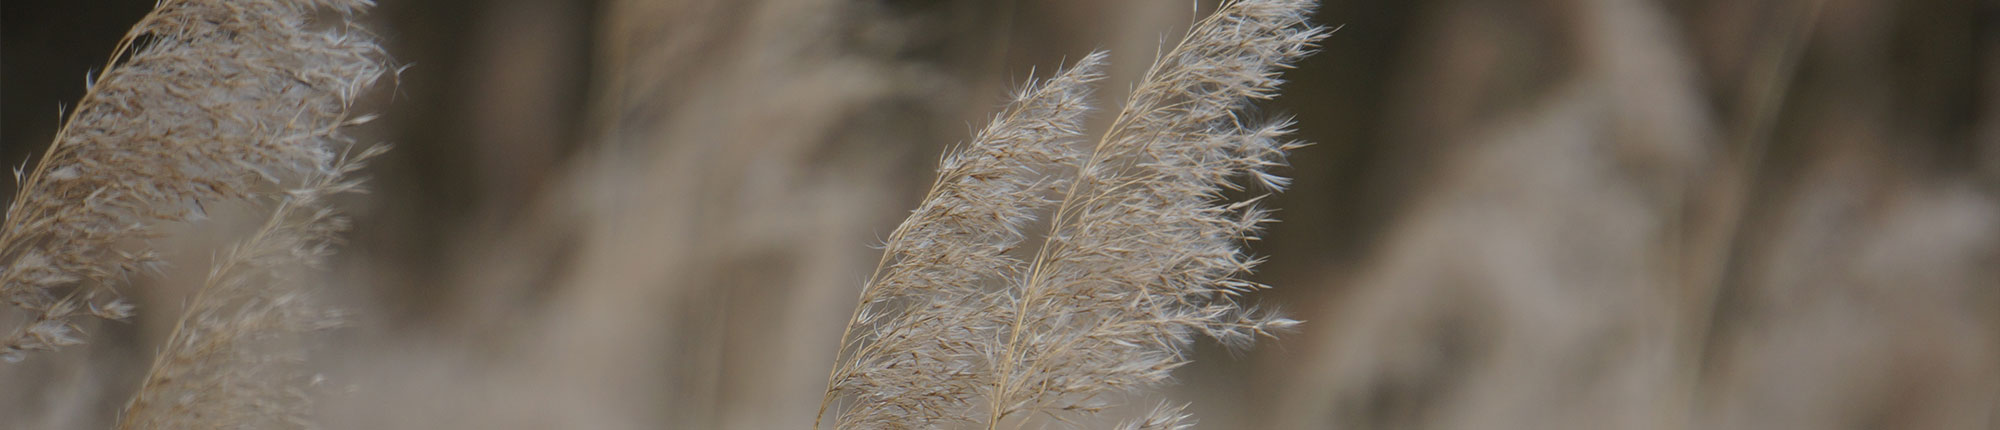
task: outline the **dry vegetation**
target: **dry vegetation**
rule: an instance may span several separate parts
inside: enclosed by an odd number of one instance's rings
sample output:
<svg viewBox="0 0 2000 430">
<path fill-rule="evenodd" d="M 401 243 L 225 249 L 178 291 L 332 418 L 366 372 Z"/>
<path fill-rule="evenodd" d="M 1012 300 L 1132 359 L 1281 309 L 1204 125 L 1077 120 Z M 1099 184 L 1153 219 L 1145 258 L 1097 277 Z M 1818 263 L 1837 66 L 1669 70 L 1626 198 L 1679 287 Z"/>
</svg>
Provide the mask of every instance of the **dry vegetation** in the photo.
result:
<svg viewBox="0 0 2000 430">
<path fill-rule="evenodd" d="M 1280 82 L 1277 71 L 1304 56 L 1323 31 L 1304 23 L 1310 1 L 1254 1 L 1226 2 L 1149 68 L 1107 129 L 1086 146 L 1083 121 L 1106 54 L 1094 52 L 1044 84 L 1025 88 L 964 148 L 944 157 L 933 186 L 913 214 L 887 236 L 885 253 L 849 322 L 821 410 L 840 399 L 847 406 L 836 411 L 838 428 L 929 428 L 960 423 L 983 423 L 986 428 L 1043 417 L 1064 421 L 1109 407 L 1119 395 L 1163 384 L 1183 364 L 1194 333 L 1238 346 L 1298 322 L 1239 306 L 1236 297 L 1265 287 L 1240 279 L 1259 263 L 1240 250 L 1240 242 L 1254 239 L 1269 214 L 1252 200 L 1228 201 L 1222 192 L 1243 189 L 1233 181 L 1250 181 L 1275 191 L 1290 181 L 1267 172 L 1301 144 L 1286 140 L 1289 120 L 1253 123 L 1242 112 L 1251 100 L 1271 98 Z M 1035 235 L 1031 254 L 1014 255 L 1034 221 L 1046 215 L 1047 233 Z M 1179 408 L 1161 408 L 1145 421 L 1157 427 L 1179 425 Z"/>
<path fill-rule="evenodd" d="M 21 168 L 0 239 L 0 428 L 511 429 L 1030 428 L 1525 429 L 2000 428 L 2000 110 L 1992 7 L 1961 0 L 1560 0 L 1520 3 L 1444 0 L 1397 2 L 1233 1 L 515 0 L 135 0 L 115 47 L 75 42 L 93 61 L 80 95 L 22 102 L 24 86 L 9 79 L 7 104 L 74 105 L 44 132 L 10 109 L 2 152 Z M 58 4 L 6 3 L 6 76 L 76 75 L 21 35 Z"/>
<path fill-rule="evenodd" d="M 308 30 L 307 16 L 324 8 L 351 15 L 367 4 L 358 0 L 318 2 L 266 1 L 235 3 L 212 1 L 165 1 L 131 29 L 97 79 L 85 78 L 88 90 L 43 156 L 26 175 L 0 229 L 0 258 L 8 262 L 0 277 L 0 292 L 11 305 L 35 315 L 0 341 L 0 358 L 18 362 L 24 352 L 80 343 L 77 319 L 89 316 L 118 320 L 129 316 L 132 308 L 112 289 L 161 260 L 143 241 L 157 238 L 155 223 L 202 219 L 203 204 L 269 194 L 285 178 L 328 171 L 346 144 L 341 129 L 368 121 L 347 111 L 353 100 L 386 72 L 380 49 L 365 33 L 335 25 L 333 30 Z"/>
</svg>

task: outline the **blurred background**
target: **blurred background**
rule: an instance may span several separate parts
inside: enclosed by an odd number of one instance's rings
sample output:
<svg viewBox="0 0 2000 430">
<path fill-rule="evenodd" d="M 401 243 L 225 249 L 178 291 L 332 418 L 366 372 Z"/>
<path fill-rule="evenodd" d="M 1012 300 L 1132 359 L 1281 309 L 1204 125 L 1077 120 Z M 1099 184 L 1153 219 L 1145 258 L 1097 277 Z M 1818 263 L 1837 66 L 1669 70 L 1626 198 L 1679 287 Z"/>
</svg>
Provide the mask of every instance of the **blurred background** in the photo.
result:
<svg viewBox="0 0 2000 430">
<path fill-rule="evenodd" d="M 1308 146 L 1292 157 L 1297 186 L 1273 200 L 1282 221 L 1251 248 L 1270 259 L 1255 278 L 1278 287 L 1250 299 L 1308 321 L 1300 330 L 1240 352 L 1203 343 L 1164 396 L 1189 402 L 1202 427 L 1258 429 L 2000 429 L 2000 109 L 2000 5 L 1976 0 L 1446 0 L 1392 1 L 1325 0 L 1314 21 L 1339 28 L 1258 114 L 1295 116 Z M 357 221 L 326 289 L 355 325 L 334 333 L 313 363 L 325 375 L 320 424 L 328 429 L 801 428 L 810 423 L 845 319 L 887 233 L 917 202 L 944 147 L 967 139 L 1015 85 L 1099 48 L 1113 53 L 1100 103 L 1119 101 L 1162 43 L 1171 42 L 1214 2 L 1139 0 L 386 0 L 366 18 L 407 72 L 381 88 L 367 139 L 397 146 L 372 168 L 373 192 L 346 205 Z M 0 161 L 14 168 L 34 158 L 124 31 L 153 5 L 148 0 L 0 2 Z M 137 320 L 97 325 L 90 345 L 0 368 L 0 429 L 107 428 L 182 305 L 188 282 L 172 274 L 127 290 L 141 306 Z M 197 243 L 175 261 L 198 276 L 209 254 Z M 194 232 L 174 241 L 217 242 Z"/>
</svg>

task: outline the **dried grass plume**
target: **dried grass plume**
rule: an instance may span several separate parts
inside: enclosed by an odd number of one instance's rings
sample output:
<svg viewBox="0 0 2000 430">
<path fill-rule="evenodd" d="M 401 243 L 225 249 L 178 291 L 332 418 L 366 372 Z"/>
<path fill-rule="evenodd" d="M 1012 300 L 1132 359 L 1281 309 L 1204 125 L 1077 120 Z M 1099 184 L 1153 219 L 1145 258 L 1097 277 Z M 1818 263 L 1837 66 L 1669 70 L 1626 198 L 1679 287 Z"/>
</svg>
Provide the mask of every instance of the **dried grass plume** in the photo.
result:
<svg viewBox="0 0 2000 430">
<path fill-rule="evenodd" d="M 126 319 L 133 307 L 120 300 L 114 288 L 161 261 L 148 244 L 159 223 L 202 219 L 204 203 L 270 196 L 281 182 L 334 173 L 336 153 L 349 142 L 342 129 L 371 119 L 348 109 L 359 95 L 390 70 L 374 37 L 344 20 L 373 5 L 371 0 L 163 0 L 129 31 L 58 132 L 50 148 L 30 172 L 16 173 L 22 188 L 8 208 L 0 236 L 0 298 L 31 316 L 0 323 L 0 357 L 16 362 L 27 352 L 81 343 L 80 318 Z M 328 23 L 313 19 L 328 10 L 340 18 Z"/>
<path fill-rule="evenodd" d="M 365 160 L 381 153 L 387 146 L 375 146 L 344 160 L 277 198 L 268 220 L 250 236 L 219 257 L 149 369 L 143 383 L 124 410 L 117 428 L 123 430 L 217 428 L 305 429 L 310 405 L 308 389 L 317 377 L 303 367 L 312 332 L 333 327 L 340 322 L 339 314 L 315 302 L 306 287 L 312 283 L 301 276 L 308 270 L 322 268 L 348 224 L 329 204 L 328 197 L 357 191 L 361 181 L 355 177 Z"/>
<path fill-rule="evenodd" d="M 915 212 L 891 234 L 876 276 L 866 285 L 830 379 L 822 410 L 834 410 L 838 428 L 930 428 L 963 423 L 988 428 L 1046 418 L 1063 422 L 1090 416 L 1125 396 L 1165 383 L 1171 371 L 1187 362 L 1183 352 L 1197 333 L 1236 346 L 1297 322 L 1240 306 L 1236 295 L 1267 287 L 1241 278 L 1260 262 L 1240 248 L 1270 218 L 1250 200 L 1232 200 L 1224 194 L 1253 183 L 1269 190 L 1281 190 L 1289 181 L 1268 171 L 1301 144 L 1288 140 L 1290 120 L 1254 121 L 1243 112 L 1252 102 L 1274 97 L 1282 68 L 1306 55 L 1326 31 L 1304 19 L 1316 2 L 1304 0 L 1227 1 L 1157 60 L 1094 145 L 1077 145 L 1089 84 L 1097 78 L 1103 55 L 1094 53 L 1041 86 L 1030 85 L 973 142 L 941 163 L 938 180 Z M 1190 419 L 1177 407 L 1162 406 L 1127 428 L 1180 428 Z M 1012 251 L 1026 238 L 1039 241 L 1031 258 L 1017 258 Z M 1046 233 L 1027 237 L 1021 230 L 1046 215 Z"/>
</svg>

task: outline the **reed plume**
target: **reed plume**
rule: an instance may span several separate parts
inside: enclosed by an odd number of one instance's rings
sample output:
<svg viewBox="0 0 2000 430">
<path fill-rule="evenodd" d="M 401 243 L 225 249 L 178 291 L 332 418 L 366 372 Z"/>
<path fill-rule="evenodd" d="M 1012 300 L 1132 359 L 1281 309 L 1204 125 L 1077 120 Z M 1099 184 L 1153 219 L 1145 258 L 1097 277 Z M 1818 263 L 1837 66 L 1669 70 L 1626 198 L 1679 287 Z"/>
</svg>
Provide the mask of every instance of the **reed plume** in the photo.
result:
<svg viewBox="0 0 2000 430">
<path fill-rule="evenodd" d="M 1309 0 L 1243 0 L 1225 2 L 1152 65 L 1106 130 L 1090 148 L 1071 145 L 1071 132 L 1026 139 L 988 139 L 1024 124 L 1057 124 L 1087 111 L 1082 102 L 1101 55 L 1095 54 L 1045 85 L 1025 91 L 971 145 L 942 164 L 938 181 L 916 211 L 890 236 L 877 276 L 867 284 L 843 345 L 821 410 L 847 398 L 835 424 L 842 428 L 932 428 L 949 423 L 979 424 L 987 428 L 1044 414 L 1058 420 L 1100 411 L 1115 397 L 1159 385 L 1187 360 L 1182 351 L 1199 333 L 1233 346 L 1246 345 L 1256 337 L 1298 322 L 1241 306 L 1237 295 L 1267 287 L 1241 278 L 1259 263 L 1240 248 L 1270 217 L 1251 200 L 1230 200 L 1225 194 L 1253 183 L 1276 192 L 1289 181 L 1268 171 L 1301 143 L 1286 140 L 1290 120 L 1250 121 L 1243 112 L 1252 102 L 1274 97 L 1281 69 L 1308 54 L 1325 31 L 1304 20 L 1315 3 Z M 1031 259 L 1010 258 L 1009 251 L 1022 240 L 1021 228 L 1046 210 L 1047 229 Z M 1189 419 L 1176 408 L 1163 407 L 1127 427 L 1176 429 Z M 1018 153 L 1035 162 L 968 175 L 968 160 L 1011 160 Z M 1020 114 L 1062 115 L 1039 122 L 1019 122 Z M 1075 109 L 1039 108 L 1050 103 Z"/>
<path fill-rule="evenodd" d="M 856 402 L 840 415 L 839 427 L 927 426 L 937 421 L 957 418 L 942 411 L 970 408 L 970 399 L 981 387 L 978 370 L 991 345 L 979 340 L 990 332 L 966 306 L 992 299 L 988 288 L 1021 261 L 1006 254 L 1025 238 L 1024 227 L 1055 202 L 1047 197 L 1069 182 L 1060 172 L 1081 159 L 1075 144 L 1081 137 L 1092 83 L 1100 78 L 1106 53 L 1094 52 L 1040 86 L 1031 82 L 1018 91 L 1008 106 L 967 145 L 941 161 L 939 175 L 920 205 L 886 240 L 884 256 L 851 321 L 841 355 L 848 358 L 835 367 L 820 415 L 838 393 L 853 393 Z"/>
<path fill-rule="evenodd" d="M 218 258 L 149 369 L 143 383 L 122 412 L 117 430 L 214 428 L 307 429 L 308 387 L 316 377 L 302 368 L 310 333 L 338 325 L 339 314 L 314 302 L 304 286 L 310 283 L 299 275 L 323 266 L 348 223 L 327 203 L 330 196 L 357 191 L 361 181 L 354 176 L 366 161 L 387 148 L 376 145 L 349 159 L 337 161 L 296 188 L 278 196 L 268 220 L 250 236 Z"/>
<path fill-rule="evenodd" d="M 123 37 L 99 78 L 92 82 L 34 169 L 17 177 L 21 186 L 0 227 L 0 297 L 32 316 L 0 338 L 0 357 L 15 362 L 29 352 L 82 343 L 78 321 L 88 316 L 114 320 L 129 317 L 133 307 L 119 299 L 115 287 L 162 261 L 146 242 L 159 236 L 156 225 L 203 218 L 203 204 L 271 195 L 279 184 L 315 174 L 330 174 L 337 153 L 348 141 L 342 130 L 373 118 L 349 112 L 350 103 L 388 71 L 383 52 L 370 35 L 345 20 L 373 5 L 371 0 L 162 0 Z M 313 17 L 328 10 L 340 18 L 335 22 L 316 22 Z"/>
<path fill-rule="evenodd" d="M 1187 404 L 1174 405 L 1166 403 L 1161 403 L 1140 419 L 1126 421 L 1117 428 L 1121 430 L 1185 430 L 1193 428 L 1192 416 L 1185 411 Z"/>
</svg>

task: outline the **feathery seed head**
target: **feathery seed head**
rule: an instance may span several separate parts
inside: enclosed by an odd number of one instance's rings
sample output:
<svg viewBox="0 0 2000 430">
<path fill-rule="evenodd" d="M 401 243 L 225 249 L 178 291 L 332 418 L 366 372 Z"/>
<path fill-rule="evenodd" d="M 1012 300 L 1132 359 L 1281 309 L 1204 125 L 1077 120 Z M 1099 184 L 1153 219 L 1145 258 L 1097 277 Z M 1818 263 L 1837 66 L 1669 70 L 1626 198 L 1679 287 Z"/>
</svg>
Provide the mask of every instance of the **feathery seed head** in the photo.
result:
<svg viewBox="0 0 2000 430">
<path fill-rule="evenodd" d="M 203 202 L 253 198 L 287 182 L 334 168 L 335 154 L 349 142 L 342 129 L 361 121 L 348 110 L 355 99 L 388 71 L 382 50 L 365 31 L 344 25 L 314 27 L 309 18 L 326 9 L 348 17 L 373 5 L 368 0 L 166 0 L 131 29 L 106 68 L 95 79 L 35 168 L 26 175 L 0 229 L 0 294 L 12 305 L 32 314 L 31 321 L 0 336 L 0 356 L 14 357 L 28 350 L 46 350 L 74 343 L 75 337 L 49 336 L 55 326 L 74 332 L 74 321 L 83 317 L 124 318 L 132 311 L 112 289 L 132 274 L 157 265 L 160 257 L 142 244 L 156 236 L 158 223 L 201 219 Z"/>
<path fill-rule="evenodd" d="M 1265 286 L 1236 278 L 1252 270 L 1260 260 L 1246 256 L 1239 243 L 1253 239 L 1269 214 L 1247 202 L 1223 202 L 1223 191 L 1241 188 L 1234 182 L 1244 177 L 1277 191 L 1288 183 L 1265 169 L 1282 164 L 1285 152 L 1299 145 L 1282 139 L 1292 124 L 1287 120 L 1251 125 L 1239 117 L 1251 101 L 1271 98 L 1280 80 L 1276 71 L 1307 54 L 1324 31 L 1303 21 L 1312 1 L 1231 1 L 1190 30 L 1189 36 L 1155 63 L 1104 136 L 1063 205 L 1034 271 L 1020 278 L 1011 306 L 1001 317 L 1016 321 L 1010 355 L 1000 360 L 991 414 L 995 420 L 1028 412 L 1067 410 L 1106 394 L 1151 386 L 1168 380 L 1168 370 L 1185 363 L 1179 352 L 1191 341 L 1190 333 L 1205 333 L 1234 345 L 1261 332 L 1295 324 L 1273 315 L 1241 312 L 1233 296 Z"/>
<path fill-rule="evenodd" d="M 268 196 L 274 209 L 264 225 L 247 239 L 220 255 L 153 363 L 141 386 L 122 412 L 117 429 L 227 428 L 308 429 L 309 393 L 303 389 L 318 378 L 303 367 L 310 333 L 339 326 L 341 315 L 312 301 L 301 273 L 323 266 L 346 223 L 324 198 L 353 190 L 358 179 L 347 177 L 378 151 L 370 149 L 352 158 L 340 159 L 289 191 Z"/>
<path fill-rule="evenodd" d="M 1198 333 L 1237 347 L 1298 322 L 1240 307 L 1237 295 L 1267 287 L 1241 278 L 1261 262 L 1241 249 L 1271 217 L 1255 200 L 1229 202 L 1225 194 L 1250 182 L 1276 192 L 1290 181 L 1269 171 L 1301 144 L 1287 140 L 1292 121 L 1245 122 L 1242 111 L 1254 101 L 1271 98 L 1281 81 L 1278 72 L 1309 52 L 1325 31 L 1305 22 L 1312 0 L 1229 0 L 1156 61 L 1094 147 L 1075 145 L 1089 90 L 1103 56 L 1096 52 L 1043 86 L 1029 85 L 974 141 L 942 162 L 937 181 L 917 210 L 891 235 L 876 276 L 865 286 L 822 403 L 823 410 L 844 399 L 835 416 L 839 428 L 934 428 L 951 423 L 983 424 L 990 429 L 1005 421 L 1095 413 L 1120 395 L 1157 386 L 1188 361 L 1182 353 Z M 1121 428 L 1176 429 L 1189 425 L 1182 409 L 1163 407 Z M 1049 224 L 1032 259 L 1018 260 L 1007 252 L 1027 238 L 1020 228 L 1045 216 Z"/>
<path fill-rule="evenodd" d="M 829 381 L 829 402 L 837 393 L 853 396 L 851 407 L 839 412 L 839 427 L 896 428 L 925 427 L 965 417 L 945 412 L 968 407 L 977 390 L 983 356 L 989 355 L 991 324 L 958 308 L 966 303 L 987 300 L 987 286 L 1022 263 L 1005 254 L 1023 239 L 1022 228 L 1053 202 L 1048 197 L 1068 183 L 1065 170 L 1083 155 L 1075 146 L 1080 138 L 1092 82 L 1101 78 L 1106 53 L 1093 52 L 1046 82 L 1027 84 L 971 143 L 947 156 L 940 164 L 938 179 L 919 208 L 892 233 L 885 250 L 884 265 L 864 290 L 861 304 L 849 329 L 858 335 L 843 341 L 843 357 Z"/>
<path fill-rule="evenodd" d="M 847 329 L 821 410 L 844 400 L 836 412 L 837 428 L 932 428 L 959 421 L 993 428 L 1003 420 L 1097 412 L 1116 396 L 1165 382 L 1186 360 L 1181 351 L 1200 333 L 1235 347 L 1299 322 L 1236 305 L 1237 294 L 1267 287 L 1241 278 L 1263 260 L 1246 255 L 1240 244 L 1254 239 L 1271 214 L 1250 201 L 1228 202 L 1225 193 L 1251 183 L 1276 192 L 1291 182 L 1269 171 L 1301 144 L 1289 141 L 1290 119 L 1252 124 L 1241 119 L 1248 103 L 1274 97 L 1282 68 L 1307 54 L 1324 31 L 1305 22 L 1313 0 L 1240 0 L 1225 3 L 1156 61 L 1094 147 L 1074 144 L 1103 53 L 1093 54 L 1040 87 L 1031 84 L 969 145 L 941 162 L 937 181 L 918 209 L 896 229 Z M 1188 417 L 1180 408 L 1163 407 L 1121 428 L 1187 428 Z M 1017 260 L 1007 252 L 1027 238 L 1021 227 L 1047 214 L 1048 227 L 1032 260 Z"/>
</svg>

